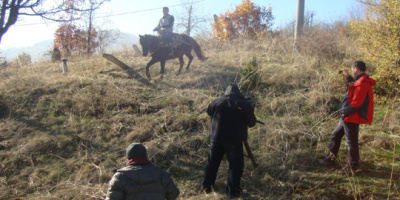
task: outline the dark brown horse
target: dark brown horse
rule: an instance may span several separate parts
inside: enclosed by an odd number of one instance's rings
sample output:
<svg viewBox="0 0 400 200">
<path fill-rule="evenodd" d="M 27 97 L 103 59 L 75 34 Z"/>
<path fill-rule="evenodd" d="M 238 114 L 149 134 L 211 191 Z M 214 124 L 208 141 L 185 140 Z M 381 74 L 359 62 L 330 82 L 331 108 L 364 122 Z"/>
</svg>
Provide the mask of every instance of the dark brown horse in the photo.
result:
<svg viewBox="0 0 400 200">
<path fill-rule="evenodd" d="M 181 41 L 180 44 L 173 48 L 173 57 L 169 57 L 169 50 L 168 46 L 162 44 L 159 37 L 151 35 L 139 35 L 140 39 L 140 43 L 142 47 L 143 52 L 143 56 L 146 56 L 150 52 L 152 58 L 146 66 L 146 75 L 149 79 L 151 78 L 149 70 L 150 66 L 158 62 L 161 64 L 161 69 L 160 73 L 162 78 L 165 71 L 165 62 L 170 59 L 179 58 L 180 66 L 178 73 L 179 75 L 184 64 L 183 55 L 186 55 L 189 59 L 186 69 L 189 70 L 189 67 L 194 57 L 191 53 L 193 49 L 198 57 L 202 62 L 207 59 L 202 53 L 201 49 L 197 42 L 191 37 L 184 34 L 175 34 L 174 32 L 174 37 L 181 37 Z"/>
</svg>

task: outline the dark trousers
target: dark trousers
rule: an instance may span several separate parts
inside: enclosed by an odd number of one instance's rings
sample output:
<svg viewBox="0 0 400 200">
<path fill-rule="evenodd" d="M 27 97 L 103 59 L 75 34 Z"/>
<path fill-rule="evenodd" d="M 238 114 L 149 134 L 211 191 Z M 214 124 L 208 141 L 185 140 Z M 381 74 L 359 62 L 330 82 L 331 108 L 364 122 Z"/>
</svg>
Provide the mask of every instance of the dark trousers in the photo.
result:
<svg viewBox="0 0 400 200">
<path fill-rule="evenodd" d="M 211 187 L 215 185 L 215 181 L 217 176 L 218 169 L 221 161 L 225 153 L 227 154 L 227 158 L 229 163 L 229 167 L 227 184 L 227 188 L 230 195 L 238 195 L 242 190 L 240 187 L 240 180 L 243 173 L 244 164 L 243 145 L 242 143 L 234 145 L 232 144 L 227 144 L 215 142 L 211 142 L 210 153 L 208 158 L 208 162 L 205 169 L 205 174 L 204 179 L 202 183 L 203 188 L 206 189 Z"/>
<path fill-rule="evenodd" d="M 163 32 L 161 35 L 164 42 L 164 44 L 168 45 L 169 50 L 169 54 L 172 55 L 173 55 L 174 52 L 172 44 L 172 33 L 168 32 Z"/>
<path fill-rule="evenodd" d="M 345 122 L 341 119 L 336 127 L 332 133 L 329 148 L 330 153 L 327 155 L 327 159 L 331 159 L 332 160 L 336 158 L 339 151 L 340 146 L 342 137 L 345 135 L 349 153 L 348 152 L 349 163 L 355 167 L 357 167 L 359 160 L 359 149 L 358 142 L 359 128 L 359 124 Z"/>
<path fill-rule="evenodd" d="M 166 44 L 170 45 L 172 42 L 172 33 L 168 32 L 162 32 L 161 35 L 162 38 L 165 43 Z"/>
</svg>

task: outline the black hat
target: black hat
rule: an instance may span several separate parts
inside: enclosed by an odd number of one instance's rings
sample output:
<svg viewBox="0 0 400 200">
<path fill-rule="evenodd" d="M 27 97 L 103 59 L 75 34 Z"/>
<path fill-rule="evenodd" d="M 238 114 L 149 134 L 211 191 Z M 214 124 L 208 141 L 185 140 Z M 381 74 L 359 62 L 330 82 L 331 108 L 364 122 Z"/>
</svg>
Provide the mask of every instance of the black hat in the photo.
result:
<svg viewBox="0 0 400 200">
<path fill-rule="evenodd" d="M 139 143 L 133 143 L 129 145 L 126 150 L 126 155 L 128 159 L 137 158 L 148 158 L 147 151 L 144 145 L 143 145 Z"/>
<path fill-rule="evenodd" d="M 225 95 L 241 95 L 240 91 L 237 85 L 235 84 L 229 84 L 227 88 L 226 87 Z"/>
</svg>

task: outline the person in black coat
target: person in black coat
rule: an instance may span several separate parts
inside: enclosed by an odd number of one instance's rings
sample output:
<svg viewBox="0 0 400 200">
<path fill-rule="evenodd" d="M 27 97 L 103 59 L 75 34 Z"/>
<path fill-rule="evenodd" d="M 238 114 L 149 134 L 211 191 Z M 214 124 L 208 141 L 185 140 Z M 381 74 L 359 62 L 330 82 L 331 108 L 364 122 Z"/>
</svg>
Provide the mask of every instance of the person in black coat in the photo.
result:
<svg viewBox="0 0 400 200">
<path fill-rule="evenodd" d="M 243 173 L 244 163 L 243 142 L 247 140 L 247 131 L 248 127 L 253 127 L 256 123 L 256 118 L 254 114 L 254 103 L 250 100 L 245 98 L 241 93 L 237 85 L 231 84 L 226 89 L 225 95 L 211 102 L 208 108 L 207 112 L 211 119 L 210 150 L 208 158 L 208 162 L 205 168 L 205 175 L 202 184 L 203 188 L 207 193 L 212 191 L 216 179 L 219 166 L 224 154 L 227 154 L 229 165 L 227 188 L 230 198 L 239 197 L 243 191 L 240 186 L 240 180 Z"/>
</svg>

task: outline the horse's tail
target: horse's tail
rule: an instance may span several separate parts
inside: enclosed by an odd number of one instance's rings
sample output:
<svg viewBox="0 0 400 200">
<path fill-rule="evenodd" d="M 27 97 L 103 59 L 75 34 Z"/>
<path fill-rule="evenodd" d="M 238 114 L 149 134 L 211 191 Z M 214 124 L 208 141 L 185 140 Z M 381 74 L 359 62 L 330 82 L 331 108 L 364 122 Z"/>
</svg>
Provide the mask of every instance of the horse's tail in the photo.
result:
<svg viewBox="0 0 400 200">
<path fill-rule="evenodd" d="M 192 37 L 185 35 L 187 38 L 185 39 L 189 40 L 189 42 L 193 48 L 198 58 L 202 61 L 204 61 L 208 59 L 208 57 L 206 57 L 202 54 L 201 47 L 199 45 Z"/>
</svg>

